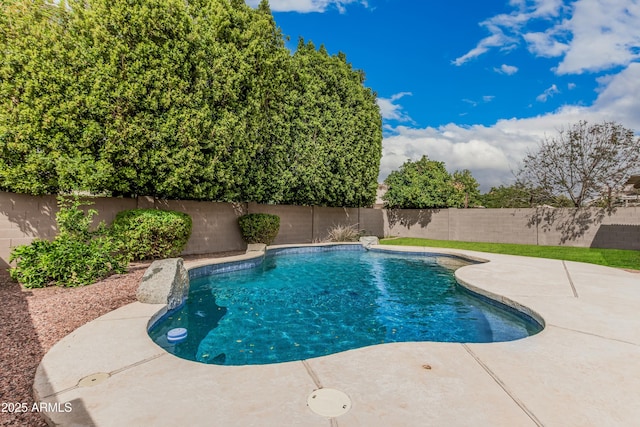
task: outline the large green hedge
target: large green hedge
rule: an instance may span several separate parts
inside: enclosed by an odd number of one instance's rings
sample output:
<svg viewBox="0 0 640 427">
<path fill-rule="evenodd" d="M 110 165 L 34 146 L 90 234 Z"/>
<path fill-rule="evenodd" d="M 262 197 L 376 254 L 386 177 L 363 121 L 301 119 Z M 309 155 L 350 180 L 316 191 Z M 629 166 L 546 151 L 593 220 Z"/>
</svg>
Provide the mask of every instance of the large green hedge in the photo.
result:
<svg viewBox="0 0 640 427">
<path fill-rule="evenodd" d="M 177 256 L 182 252 L 188 241 L 192 230 L 192 220 L 189 215 L 181 212 L 150 209 L 133 209 L 118 213 L 111 227 L 111 231 L 115 239 L 122 243 L 122 251 L 133 260 L 168 258 Z"/>
<path fill-rule="evenodd" d="M 331 55 L 324 49 L 302 41 L 293 55 L 286 47 L 265 0 L 254 10 L 240 0 L 72 0 L 61 2 L 39 0 L 5 0 L 0 15 L 0 190 L 32 194 L 56 194 L 74 189 L 116 195 L 147 195 L 168 198 L 353 206 L 369 205 L 374 202 L 382 142 L 381 117 L 373 91 L 364 86 L 364 73 L 353 69 L 343 54 Z"/>
</svg>

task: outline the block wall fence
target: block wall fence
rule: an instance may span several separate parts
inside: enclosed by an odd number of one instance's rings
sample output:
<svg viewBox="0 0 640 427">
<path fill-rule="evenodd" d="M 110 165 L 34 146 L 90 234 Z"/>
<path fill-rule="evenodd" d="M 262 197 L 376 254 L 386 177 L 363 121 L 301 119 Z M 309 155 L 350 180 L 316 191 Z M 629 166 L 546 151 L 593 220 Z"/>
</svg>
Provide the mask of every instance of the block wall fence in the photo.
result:
<svg viewBox="0 0 640 427">
<path fill-rule="evenodd" d="M 89 198 L 98 213 L 95 220 L 110 223 L 119 211 L 137 208 L 169 209 L 188 213 L 193 219 L 192 235 L 183 253 L 187 255 L 226 251 L 244 250 L 246 245 L 241 238 L 237 222 L 239 216 L 246 213 L 269 213 L 279 215 L 281 219 L 280 231 L 274 244 L 309 243 L 325 240 L 330 228 L 336 225 L 352 225 L 372 235 L 385 236 L 419 237 L 435 239 L 547 245 L 559 245 L 640 250 L 640 207 L 617 208 L 610 212 L 600 209 L 560 209 L 544 208 L 522 209 L 446 209 L 424 210 L 389 210 L 366 208 L 339 208 L 190 201 L 164 200 L 146 197 L 136 199 L 118 198 Z M 11 248 L 31 242 L 34 238 L 51 239 L 56 235 L 55 215 L 57 207 L 55 196 L 33 196 L 0 192 L 0 269 L 6 269 Z"/>
</svg>

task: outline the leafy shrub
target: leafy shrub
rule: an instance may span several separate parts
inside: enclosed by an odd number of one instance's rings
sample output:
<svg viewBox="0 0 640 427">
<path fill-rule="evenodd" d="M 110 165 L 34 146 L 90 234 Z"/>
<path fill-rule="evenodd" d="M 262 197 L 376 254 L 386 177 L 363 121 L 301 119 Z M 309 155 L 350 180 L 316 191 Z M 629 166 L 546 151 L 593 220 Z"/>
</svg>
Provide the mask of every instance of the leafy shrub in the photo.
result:
<svg viewBox="0 0 640 427">
<path fill-rule="evenodd" d="M 359 240 L 363 233 L 358 231 L 357 224 L 352 225 L 335 225 L 329 230 L 327 239 L 326 240 L 330 242 L 355 242 Z"/>
<path fill-rule="evenodd" d="M 12 250 L 9 261 L 16 261 L 16 267 L 10 270 L 11 277 L 29 288 L 42 287 L 52 284 L 72 287 L 90 284 L 113 273 L 123 273 L 128 262 L 117 252 L 118 246 L 112 239 L 103 223 L 99 224 L 96 230 L 91 231 L 92 218 L 98 212 L 90 208 L 86 213 L 79 206 L 91 204 L 77 199 L 69 200 L 58 197 L 59 211 L 56 215 L 59 233 L 52 241 L 37 239 L 30 244 L 16 247 Z"/>
<path fill-rule="evenodd" d="M 118 213 L 112 225 L 112 235 L 120 243 L 122 251 L 133 260 L 164 258 L 169 258 L 177 256 L 182 252 L 188 241 L 192 230 L 192 220 L 189 215 L 181 212 L 150 209 L 133 209 Z"/>
<path fill-rule="evenodd" d="M 279 231 L 280 223 L 280 218 L 276 215 L 260 213 L 253 213 L 244 215 L 238 218 L 238 222 L 243 239 L 248 243 L 263 243 L 267 245 L 270 245 L 276 237 Z"/>
</svg>

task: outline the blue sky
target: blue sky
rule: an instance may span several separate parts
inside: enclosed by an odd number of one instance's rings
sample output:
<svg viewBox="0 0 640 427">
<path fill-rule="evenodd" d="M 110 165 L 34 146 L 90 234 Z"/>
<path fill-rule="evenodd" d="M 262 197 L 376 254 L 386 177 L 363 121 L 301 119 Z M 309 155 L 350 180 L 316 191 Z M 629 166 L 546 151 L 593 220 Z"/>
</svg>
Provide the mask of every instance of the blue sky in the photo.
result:
<svg viewBox="0 0 640 427">
<path fill-rule="evenodd" d="M 324 45 L 330 53 L 344 52 L 354 67 L 365 72 L 367 85 L 377 93 L 385 126 L 380 181 L 408 159 L 416 160 L 425 154 L 436 160 L 444 161 L 449 170 L 469 168 L 486 192 L 491 186 L 511 183 L 520 160 L 543 139 L 579 120 L 594 122 L 611 120 L 640 131 L 640 5 L 637 0 L 484 0 L 480 1 L 374 0 L 270 0 L 277 26 L 291 39 L 289 46 L 294 49 L 299 37 Z"/>
</svg>

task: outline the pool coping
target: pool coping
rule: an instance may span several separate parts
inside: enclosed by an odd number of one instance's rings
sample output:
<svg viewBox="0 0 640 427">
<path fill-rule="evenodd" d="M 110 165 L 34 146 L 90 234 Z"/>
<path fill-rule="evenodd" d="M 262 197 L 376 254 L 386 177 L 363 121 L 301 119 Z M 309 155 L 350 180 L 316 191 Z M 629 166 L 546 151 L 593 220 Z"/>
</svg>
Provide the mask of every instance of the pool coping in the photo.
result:
<svg viewBox="0 0 640 427">
<path fill-rule="evenodd" d="M 574 262 L 456 250 L 378 245 L 371 248 L 406 252 L 437 253 L 488 261 L 459 268 L 455 276 L 462 286 L 520 309 L 526 309 L 544 319 L 546 329 L 534 336 L 506 343 L 474 344 L 420 342 L 377 345 L 308 360 L 271 365 L 228 366 L 206 365 L 179 359 L 160 348 L 146 335 L 147 325 L 165 305 L 133 303 L 107 314 L 83 326 L 58 342 L 44 357 L 36 373 L 34 392 L 37 401 L 51 405 L 44 414 L 50 425 L 136 426 L 203 425 L 225 425 L 296 426 L 481 425 L 630 425 L 640 417 L 640 407 L 635 400 L 640 393 L 640 367 L 633 363 L 640 355 L 640 275 L 610 268 Z M 352 400 L 351 410 L 338 418 L 326 418 L 313 413 L 307 405 L 307 397 L 318 388 L 334 388 L 345 392 Z M 185 263 L 188 269 L 208 264 L 252 259 L 263 254 L 249 254 L 213 260 L 199 260 Z M 293 247 L 304 245 L 283 245 L 270 248 Z M 65 413 L 67 401 L 73 409 Z"/>
</svg>

